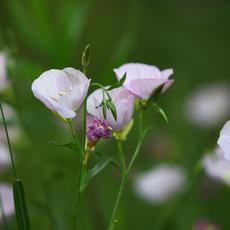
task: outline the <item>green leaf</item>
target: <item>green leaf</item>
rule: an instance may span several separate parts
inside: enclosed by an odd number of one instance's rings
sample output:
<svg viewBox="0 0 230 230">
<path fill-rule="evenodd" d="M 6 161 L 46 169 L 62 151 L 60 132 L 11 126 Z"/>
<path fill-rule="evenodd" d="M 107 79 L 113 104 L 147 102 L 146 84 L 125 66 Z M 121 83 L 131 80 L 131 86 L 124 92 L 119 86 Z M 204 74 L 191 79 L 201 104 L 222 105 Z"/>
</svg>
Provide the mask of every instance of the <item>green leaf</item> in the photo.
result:
<svg viewBox="0 0 230 230">
<path fill-rule="evenodd" d="M 92 178 L 94 177 L 99 173 L 106 168 L 107 165 L 111 163 L 111 164 L 116 165 L 115 161 L 112 160 L 112 158 L 105 156 L 101 155 L 98 155 L 100 159 L 99 160 L 96 165 L 92 168 L 87 170 L 83 178 L 82 179 L 81 188 L 80 186 L 80 191 L 83 192 L 86 188 Z"/>
<path fill-rule="evenodd" d="M 107 90 L 109 91 L 113 89 L 118 88 L 122 86 L 123 86 L 124 83 L 126 79 L 126 72 L 121 79 L 116 83 L 108 88 Z"/>
<path fill-rule="evenodd" d="M 111 101 L 113 100 L 108 100 L 107 103 L 107 108 L 111 111 L 113 116 L 116 121 L 117 119 L 117 113 L 116 108 L 113 102 Z"/>
<path fill-rule="evenodd" d="M 147 107 L 151 104 L 155 102 L 159 99 L 160 96 L 162 91 L 165 84 L 164 82 L 163 84 L 162 84 L 155 89 L 148 100 L 147 101 L 145 106 Z"/>
<path fill-rule="evenodd" d="M 154 106 L 157 112 L 160 113 L 160 114 L 168 125 L 169 122 L 167 116 L 163 109 L 161 108 L 156 104 L 154 104 Z"/>
<path fill-rule="evenodd" d="M 117 162 L 112 158 L 108 156 L 106 156 L 99 152 L 95 151 L 94 150 L 93 155 L 99 160 L 107 158 L 110 159 L 110 164 L 114 166 L 115 168 L 119 168 L 119 166 Z"/>
<path fill-rule="evenodd" d="M 75 152 L 79 152 L 80 151 L 78 147 L 74 142 L 63 143 L 51 142 L 53 141 L 49 142 L 49 143 L 57 146 L 69 148 L 71 150 Z"/>
<path fill-rule="evenodd" d="M 103 100 L 102 104 L 102 108 L 104 120 L 105 119 L 107 118 L 107 111 L 105 102 Z"/>
<path fill-rule="evenodd" d="M 28 214 L 27 209 L 24 192 L 24 188 L 22 182 L 18 179 L 14 182 L 13 186 L 13 190 L 15 209 L 17 222 L 18 230 L 29 230 L 31 229 L 30 224 L 30 222 Z"/>
</svg>

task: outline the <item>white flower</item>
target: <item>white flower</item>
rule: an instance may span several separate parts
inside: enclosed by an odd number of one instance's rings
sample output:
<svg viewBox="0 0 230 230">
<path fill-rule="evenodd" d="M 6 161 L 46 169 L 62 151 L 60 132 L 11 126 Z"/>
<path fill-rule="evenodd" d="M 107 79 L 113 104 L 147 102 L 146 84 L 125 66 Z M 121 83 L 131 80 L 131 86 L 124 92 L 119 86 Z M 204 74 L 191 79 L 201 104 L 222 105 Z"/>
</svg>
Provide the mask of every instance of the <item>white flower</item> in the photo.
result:
<svg viewBox="0 0 230 230">
<path fill-rule="evenodd" d="M 210 84 L 199 88 L 193 92 L 191 96 L 189 96 L 185 105 L 185 114 L 188 120 L 199 127 L 204 128 L 214 128 L 218 127 L 221 122 L 226 119 L 226 118 L 230 113 L 230 105 L 229 101 L 230 97 L 230 88 L 225 85 L 221 84 Z"/>
<path fill-rule="evenodd" d="M 117 120 L 115 120 L 111 112 L 112 111 L 107 111 L 107 116 L 106 121 L 108 122 L 109 126 L 111 126 L 114 131 L 119 131 L 126 127 L 128 125 L 132 118 L 134 110 L 134 99 L 133 95 L 124 88 L 117 88 L 110 91 L 109 92 L 110 95 L 115 105 L 117 113 Z M 102 120 L 104 120 L 103 112 L 101 107 L 97 107 L 101 104 L 103 98 L 103 94 L 101 89 L 99 89 L 95 91 L 88 97 L 87 102 L 87 110 L 89 114 L 93 115 Z"/>
<path fill-rule="evenodd" d="M 222 152 L 221 149 L 217 148 L 214 152 L 213 154 L 206 154 L 203 159 L 203 165 L 206 172 L 209 176 L 213 178 L 223 182 L 230 186 L 230 163 L 225 160 Z"/>
<path fill-rule="evenodd" d="M 173 74 L 173 70 L 172 69 L 168 69 L 161 71 L 156 67 L 154 66 L 138 63 L 128 63 L 130 64 L 125 64 L 114 70 L 118 80 L 120 80 L 124 75 L 126 72 L 126 79 L 124 83 L 124 87 L 140 99 L 148 99 L 152 94 L 159 86 L 164 85 L 162 91 L 163 93 L 173 82 L 174 81 L 168 78 Z"/>
<path fill-rule="evenodd" d="M 183 190 L 185 186 L 186 178 L 186 177 L 185 173 L 183 169 L 177 166 L 167 165 L 160 165 L 156 167 L 147 172 L 139 174 L 135 179 L 134 187 L 136 191 L 137 195 L 138 195 L 142 198 L 151 203 L 161 203 L 167 200 L 172 197 L 177 193 Z"/>
<path fill-rule="evenodd" d="M 9 168 L 10 162 L 10 157 L 8 147 L 5 143 L 1 143 L 0 141 L 0 172 L 4 171 L 8 166 Z"/>
<path fill-rule="evenodd" d="M 2 203 L 5 217 L 8 218 L 14 215 L 15 210 L 14 206 L 13 191 L 11 186 L 5 183 L 1 183 L 0 186 L 0 196 Z M 0 221 L 2 221 L 2 214 L 0 211 Z"/>
<path fill-rule="evenodd" d="M 4 89 L 8 87 L 9 83 L 7 76 L 7 54 L 4 52 L 0 52 L 0 92 L 4 90 Z"/>
<path fill-rule="evenodd" d="M 229 161 L 230 163 L 230 121 L 228 121 L 224 126 L 221 131 L 220 134 L 220 136 L 218 140 L 218 144 L 224 153 L 224 155 L 225 159 Z"/>
<path fill-rule="evenodd" d="M 90 82 L 82 72 L 73 68 L 66 68 L 62 70 L 53 69 L 45 72 L 37 79 L 33 82 L 32 86 L 32 90 L 35 96 L 47 106 L 51 110 L 55 112 L 65 119 L 70 119 L 75 117 L 76 115 L 75 111 L 80 107 L 84 100 L 87 94 Z"/>
</svg>

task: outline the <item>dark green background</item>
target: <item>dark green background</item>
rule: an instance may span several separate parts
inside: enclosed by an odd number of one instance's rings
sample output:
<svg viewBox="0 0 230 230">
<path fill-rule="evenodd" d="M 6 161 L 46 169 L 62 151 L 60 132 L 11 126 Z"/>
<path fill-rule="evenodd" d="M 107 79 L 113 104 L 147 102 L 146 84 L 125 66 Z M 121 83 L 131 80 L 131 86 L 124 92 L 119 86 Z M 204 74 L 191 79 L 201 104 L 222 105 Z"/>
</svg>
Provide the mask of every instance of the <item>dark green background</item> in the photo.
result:
<svg viewBox="0 0 230 230">
<path fill-rule="evenodd" d="M 176 84 L 161 97 L 159 104 L 166 112 L 170 121 L 168 127 L 159 116 L 150 110 L 146 119 L 146 125 L 154 124 L 154 129 L 147 139 L 133 171 L 134 175 L 138 170 L 147 169 L 161 162 L 172 162 L 183 165 L 188 170 L 188 185 L 186 191 L 179 197 L 163 205 L 155 206 L 146 203 L 135 196 L 132 189 L 132 177 L 123 197 L 123 201 L 119 214 L 121 220 L 116 229 L 123 230 L 190 230 L 196 220 L 203 217 L 219 224 L 223 230 L 230 230 L 230 188 L 209 181 L 203 172 L 194 176 L 194 168 L 204 152 L 215 147 L 219 130 L 202 130 L 191 125 L 184 119 L 183 108 L 186 98 L 196 86 L 218 81 L 229 82 L 230 38 L 230 1 L 225 0 L 196 0 L 192 1 L 186 0 L 159 1 L 149 0 L 132 1 L 118 0 L 87 0 L 81 1 L 65 0 L 0 0 L 0 27 L 2 48 L 6 46 L 15 51 L 16 66 L 11 76 L 15 95 L 15 106 L 18 112 L 21 124 L 26 132 L 23 142 L 14 146 L 17 159 L 17 168 L 25 186 L 33 230 L 50 229 L 60 230 L 71 229 L 72 219 L 72 210 L 78 157 L 70 151 L 48 144 L 49 140 L 64 141 L 71 139 L 67 129 L 38 101 L 33 96 L 31 90 L 31 82 L 47 69 L 71 66 L 80 68 L 81 55 L 85 45 L 91 43 L 92 55 L 89 74 L 93 81 L 111 85 L 115 80 L 112 69 L 126 62 L 141 62 L 155 65 L 162 68 L 174 67 Z M 108 221 L 119 180 L 119 175 L 114 168 L 108 168 L 94 179 L 85 194 L 81 212 L 83 229 L 104 230 Z M 169 138 L 170 143 L 164 155 L 154 152 L 154 145 L 149 144 L 162 138 Z M 116 158 L 115 144 L 113 140 L 101 143 L 99 150 Z M 135 126 L 126 143 L 127 157 L 129 157 L 137 138 L 137 127 Z M 4 180 L 11 180 L 11 174 L 8 172 L 0 177 Z M 13 219 L 11 229 L 16 229 Z M 55 224 L 50 227 L 50 219 Z"/>
</svg>

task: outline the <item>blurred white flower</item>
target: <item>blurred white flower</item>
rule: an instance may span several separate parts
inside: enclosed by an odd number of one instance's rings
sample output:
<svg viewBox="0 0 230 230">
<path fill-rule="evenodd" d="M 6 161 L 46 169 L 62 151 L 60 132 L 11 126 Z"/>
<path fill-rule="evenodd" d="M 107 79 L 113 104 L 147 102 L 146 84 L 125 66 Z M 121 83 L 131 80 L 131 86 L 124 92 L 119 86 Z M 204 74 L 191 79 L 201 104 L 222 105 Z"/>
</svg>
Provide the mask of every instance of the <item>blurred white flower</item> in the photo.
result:
<svg viewBox="0 0 230 230">
<path fill-rule="evenodd" d="M 223 182 L 230 186 L 230 163 L 228 162 L 224 159 L 224 155 L 221 149 L 220 148 L 216 148 L 213 154 L 206 154 L 203 159 L 203 165 L 206 172 L 209 177 L 210 175 L 210 177 Z"/>
<path fill-rule="evenodd" d="M 134 110 L 134 96 L 128 91 L 124 88 L 117 88 L 110 91 L 109 92 L 110 95 L 115 105 L 117 113 L 117 120 L 115 120 L 111 112 L 112 111 L 107 111 L 107 116 L 106 120 L 110 126 L 111 126 L 114 131 L 119 131 L 126 127 L 128 125 L 132 118 Z M 89 114 L 93 115 L 102 120 L 104 120 L 103 112 L 101 107 L 99 107 L 101 103 L 103 98 L 103 94 L 101 89 L 98 89 L 95 91 L 88 97 L 87 102 L 87 110 Z"/>
<path fill-rule="evenodd" d="M 62 70 L 54 69 L 45 72 L 37 79 L 33 82 L 32 87 L 33 94 L 41 101 L 51 110 L 55 112 L 65 119 L 70 119 L 75 117 L 76 115 L 75 111 L 80 107 L 84 100 L 87 94 L 90 83 L 90 80 L 80 71 L 73 68 L 66 68 Z"/>
<path fill-rule="evenodd" d="M 163 92 L 168 89 L 171 84 L 175 81 L 168 78 L 173 74 L 173 69 L 166 69 L 162 71 L 161 71 L 155 66 L 138 63 L 127 63 L 129 64 L 125 64 L 114 70 L 118 80 L 120 80 L 124 75 L 126 72 L 126 79 L 124 83 L 124 87 L 140 99 L 148 99 L 151 95 L 159 86 L 164 85 L 162 91 Z"/>
<path fill-rule="evenodd" d="M 230 88 L 223 84 L 215 83 L 217 84 L 210 84 L 199 88 L 194 91 L 188 98 L 185 105 L 185 113 L 186 117 L 190 122 L 199 127 L 204 128 L 216 128 L 230 113 L 230 102 L 229 104 L 230 96 Z"/>
<path fill-rule="evenodd" d="M 7 76 L 7 55 L 4 51 L 0 52 L 0 92 L 4 90 L 4 89 L 8 87 L 9 83 Z"/>
<path fill-rule="evenodd" d="M 138 196 L 139 196 L 149 202 L 154 203 L 161 203 L 168 200 L 169 199 L 179 192 L 180 192 L 184 189 L 186 181 L 186 176 L 185 171 L 181 168 L 177 166 L 170 165 L 164 164 L 165 165 L 160 165 L 150 170 L 150 171 L 139 174 L 135 179 L 134 184 L 134 188 Z"/>
<path fill-rule="evenodd" d="M 2 204 L 5 217 L 8 218 L 14 215 L 15 210 L 14 206 L 13 191 L 12 187 L 9 185 L 5 183 L 0 183 L 0 194 L 1 202 Z M 2 221 L 2 216 L 3 218 L 2 212 L 0 212 L 0 221 Z"/>
<path fill-rule="evenodd" d="M 220 134 L 220 136 L 218 140 L 218 144 L 224 153 L 224 156 L 226 160 L 230 162 L 230 121 L 228 121 L 224 126 L 221 131 Z"/>
<path fill-rule="evenodd" d="M 10 157 L 8 147 L 5 143 L 1 143 L 0 141 L 0 172 L 4 171 L 8 166 L 9 168 L 10 162 Z"/>
<path fill-rule="evenodd" d="M 20 127 L 18 123 L 18 120 L 16 112 L 13 107 L 5 103 L 2 103 L 2 105 L 5 117 L 7 123 L 7 127 L 8 131 L 11 141 L 16 141 L 20 137 L 22 133 L 22 129 Z M 0 114 L 0 141 L 6 141 L 6 136 L 4 127 L 2 117 Z"/>
</svg>

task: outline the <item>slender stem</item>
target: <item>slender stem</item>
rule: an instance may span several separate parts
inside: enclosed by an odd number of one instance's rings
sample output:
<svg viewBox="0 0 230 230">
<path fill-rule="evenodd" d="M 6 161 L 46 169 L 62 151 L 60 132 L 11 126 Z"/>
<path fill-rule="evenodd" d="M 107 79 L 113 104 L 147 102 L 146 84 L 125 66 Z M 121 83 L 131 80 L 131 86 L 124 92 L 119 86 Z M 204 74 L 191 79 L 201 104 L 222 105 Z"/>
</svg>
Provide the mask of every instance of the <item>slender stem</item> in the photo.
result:
<svg viewBox="0 0 230 230">
<path fill-rule="evenodd" d="M 72 135 L 75 142 L 78 146 L 80 151 L 80 159 L 78 171 L 78 177 L 76 189 L 76 194 L 75 201 L 74 215 L 73 230 L 75 230 L 77 228 L 79 221 L 79 216 L 80 198 L 80 188 L 82 173 L 82 163 L 83 153 L 82 148 L 80 144 L 79 140 L 76 134 L 72 121 L 68 122 L 70 129 Z"/>
<path fill-rule="evenodd" d="M 116 197 L 115 205 L 113 210 L 111 219 L 109 225 L 108 230 L 113 230 L 117 221 L 115 218 L 116 218 L 117 213 L 122 196 L 127 179 L 130 171 L 140 151 L 141 146 L 145 135 L 145 133 L 143 130 L 143 110 L 141 110 L 139 116 L 140 121 L 139 122 L 140 126 L 139 127 L 139 138 L 138 143 L 135 150 L 132 158 L 127 168 L 124 155 L 122 147 L 122 144 L 120 140 L 117 140 L 118 148 L 118 152 L 121 164 L 122 173 L 122 177 L 120 185 L 118 192 L 117 199 Z"/>
<path fill-rule="evenodd" d="M 77 229 L 79 223 L 80 207 L 81 191 L 80 186 L 81 188 L 81 181 L 85 172 L 86 168 L 86 166 L 83 161 L 84 161 L 86 153 L 86 125 L 87 107 L 87 99 L 86 97 L 84 101 L 83 112 L 83 141 L 81 149 L 79 168 L 78 176 L 78 180 L 76 196 L 76 203 L 75 208 L 74 219 L 73 230 Z M 72 121 L 71 123 L 71 128 L 73 136 L 78 144 L 79 147 L 80 145 L 80 144 L 75 132 L 73 131 L 75 131 L 72 125 Z M 87 65 L 86 65 L 83 64 L 83 72 L 86 76 L 87 74 L 88 63 Z M 80 230 L 80 227 L 79 228 Z"/>
<path fill-rule="evenodd" d="M 12 149 L 9 136 L 8 132 L 5 118 L 2 106 L 2 104 L 0 101 L 0 108 L 3 121 L 4 126 L 7 139 L 9 149 L 11 161 L 12 166 L 13 170 L 13 176 L 16 181 L 17 177 L 17 176 L 15 164 L 13 156 Z"/>
<path fill-rule="evenodd" d="M 130 171 L 135 161 L 138 156 L 145 134 L 143 131 L 143 110 L 140 110 L 139 115 L 139 138 L 138 143 L 135 150 L 130 162 L 128 166 L 127 173 L 127 175 Z"/>
<path fill-rule="evenodd" d="M 118 150 L 118 152 L 120 160 L 121 167 L 122 177 L 120 185 L 117 196 L 114 207 L 111 218 L 109 224 L 108 230 L 113 230 L 117 221 L 115 218 L 116 218 L 117 213 L 120 203 L 124 189 L 127 177 L 127 173 L 125 159 L 122 146 L 122 142 L 119 140 L 117 140 Z"/>
</svg>

